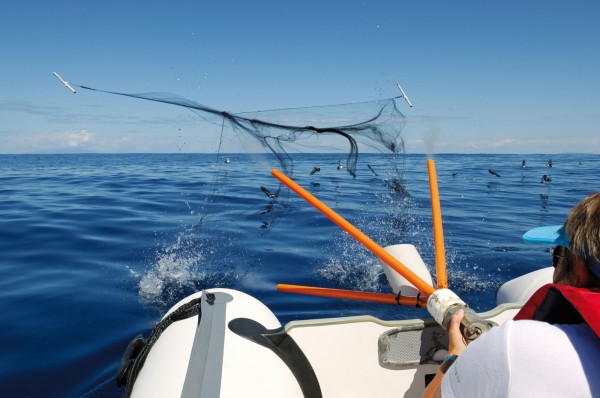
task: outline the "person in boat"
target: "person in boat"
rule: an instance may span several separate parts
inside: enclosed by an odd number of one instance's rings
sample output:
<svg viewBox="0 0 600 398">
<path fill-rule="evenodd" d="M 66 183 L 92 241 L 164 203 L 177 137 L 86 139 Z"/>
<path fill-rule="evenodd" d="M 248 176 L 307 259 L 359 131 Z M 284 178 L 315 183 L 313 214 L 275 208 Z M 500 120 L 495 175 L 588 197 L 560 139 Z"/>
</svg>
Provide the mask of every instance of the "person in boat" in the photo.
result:
<svg viewBox="0 0 600 398">
<path fill-rule="evenodd" d="M 514 318 L 484 334 L 467 346 L 460 330 L 460 324 L 464 313 L 461 309 L 452 316 L 449 328 L 449 347 L 448 354 L 433 380 L 423 393 L 423 397 L 519 397 L 523 396 L 548 397 L 600 397 L 600 192 L 589 196 L 576 205 L 570 212 L 564 225 L 548 237 L 547 241 L 557 244 L 553 251 L 554 283 L 543 286 L 529 300 Z"/>
</svg>

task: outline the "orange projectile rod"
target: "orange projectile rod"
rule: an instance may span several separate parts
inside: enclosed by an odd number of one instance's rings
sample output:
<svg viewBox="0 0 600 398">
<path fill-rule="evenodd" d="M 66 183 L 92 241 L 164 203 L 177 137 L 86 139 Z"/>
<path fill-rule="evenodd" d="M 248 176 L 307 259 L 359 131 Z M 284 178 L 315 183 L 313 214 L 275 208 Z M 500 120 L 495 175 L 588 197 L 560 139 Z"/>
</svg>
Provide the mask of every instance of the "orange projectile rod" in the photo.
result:
<svg viewBox="0 0 600 398">
<path fill-rule="evenodd" d="M 425 308 L 427 307 L 427 303 L 428 295 L 408 296 L 403 296 L 392 294 L 369 292 L 327 288 L 323 288 L 306 286 L 283 284 L 277 284 L 277 290 L 284 292 L 325 297 L 365 301 L 388 304 L 392 304 Z"/>
<path fill-rule="evenodd" d="M 436 290 L 413 272 L 371 239 L 303 188 L 284 174 L 273 168 L 272 175 L 321 212 L 337 225 L 349 234 L 379 258 L 399 273 L 418 289 L 421 293 L 431 294 Z"/>
<path fill-rule="evenodd" d="M 448 286 L 446 268 L 446 262 L 441 212 L 440 201 L 437 180 L 434 160 L 429 158 L 427 162 L 428 169 L 431 199 L 434 239 L 435 254 L 436 262 L 437 288 L 447 288 Z"/>
</svg>

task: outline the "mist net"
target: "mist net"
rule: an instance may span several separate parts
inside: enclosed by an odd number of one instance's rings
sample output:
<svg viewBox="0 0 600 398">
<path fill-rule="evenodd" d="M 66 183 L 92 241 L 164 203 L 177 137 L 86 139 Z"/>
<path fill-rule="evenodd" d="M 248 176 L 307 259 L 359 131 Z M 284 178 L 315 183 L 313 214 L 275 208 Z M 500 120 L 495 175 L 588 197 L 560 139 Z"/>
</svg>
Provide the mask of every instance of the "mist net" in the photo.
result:
<svg viewBox="0 0 600 398">
<path fill-rule="evenodd" d="M 212 123 L 221 125 L 222 135 L 228 129 L 240 135 L 245 135 L 252 138 L 256 145 L 276 158 L 284 172 L 291 174 L 293 170 L 293 163 L 290 153 L 296 151 L 312 152 L 317 148 L 321 151 L 335 151 L 334 140 L 328 141 L 324 138 L 328 136 L 344 140 L 347 145 L 346 171 L 356 178 L 356 169 L 359 156 L 359 149 L 397 154 L 404 153 L 404 144 L 401 135 L 405 122 L 405 117 L 397 108 L 396 101 L 399 97 L 366 102 L 287 109 L 239 113 L 232 113 L 211 108 L 185 98 L 166 93 L 151 93 L 129 94 L 96 89 L 85 86 L 77 86 L 83 89 L 130 97 L 179 106 L 186 108 Z"/>
<path fill-rule="evenodd" d="M 287 204 L 290 193 L 268 173 L 275 166 L 290 177 L 329 198 L 349 195 L 341 200 L 353 210 L 361 208 L 362 214 L 377 214 L 377 219 L 365 217 L 353 220 L 363 230 L 381 242 L 401 240 L 388 234 L 403 230 L 392 224 L 410 196 L 402 184 L 404 144 L 401 134 L 405 124 L 405 117 L 398 109 L 396 100 L 402 97 L 356 103 L 236 113 L 218 110 L 172 94 L 160 93 L 131 94 L 107 91 L 77 85 L 83 89 L 184 107 L 199 117 L 198 135 L 207 136 L 206 126 L 219 138 L 217 153 L 211 166 L 204 163 L 199 176 L 213 181 L 202 187 L 204 199 L 197 200 L 196 205 L 186 203 L 198 221 L 194 226 L 186 226 L 174 242 L 168 243 L 159 252 L 157 260 L 140 279 L 140 296 L 152 304 L 171 304 L 185 295 L 205 287 L 232 286 L 252 280 L 251 290 L 263 285 L 256 280 L 256 274 L 240 268 L 239 264 L 262 263 L 257 250 L 247 250 L 249 240 L 268 233 L 294 209 Z M 381 273 L 379 267 L 367 256 L 357 260 L 358 244 L 346 240 L 345 234 L 340 234 L 322 258 L 332 257 L 336 262 L 317 265 L 321 277 L 334 281 L 344 281 L 366 289 L 380 285 Z M 331 164 L 311 164 L 313 158 L 317 162 L 328 160 Z M 252 162 L 238 154 L 253 154 Z M 311 153 L 321 153 L 327 157 L 309 157 Z M 202 155 L 198 161 L 207 162 L 207 157 Z M 255 166 L 257 156 L 263 164 Z M 252 231 L 248 225 L 260 228 Z M 342 282 L 341 288 L 350 288 Z M 251 244 L 260 245 L 255 239 Z M 338 269 L 344 269 L 342 277 Z"/>
</svg>

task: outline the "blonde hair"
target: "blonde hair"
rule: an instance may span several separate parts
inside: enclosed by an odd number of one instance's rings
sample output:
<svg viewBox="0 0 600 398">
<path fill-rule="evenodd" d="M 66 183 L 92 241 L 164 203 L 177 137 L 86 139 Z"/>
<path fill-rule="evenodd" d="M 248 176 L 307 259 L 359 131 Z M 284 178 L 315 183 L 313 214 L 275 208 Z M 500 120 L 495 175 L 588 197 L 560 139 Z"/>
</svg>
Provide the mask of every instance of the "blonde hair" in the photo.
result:
<svg viewBox="0 0 600 398">
<path fill-rule="evenodd" d="M 588 265 L 594 258 L 597 262 L 600 257 L 600 191 L 588 196 L 576 205 L 570 212 L 565 223 L 565 232 L 570 244 L 570 250 L 572 254 L 584 260 Z M 600 278 L 589 271 L 588 280 L 582 284 L 590 286 L 596 286 L 600 285 Z M 572 273 L 572 269 L 564 271 Z M 575 278 L 575 274 L 570 277 Z"/>
<path fill-rule="evenodd" d="M 565 233 L 569 240 L 571 249 L 573 253 L 582 258 L 588 261 L 592 256 L 600 260 L 600 191 L 587 197 L 580 202 L 570 211 L 565 224 Z"/>
</svg>

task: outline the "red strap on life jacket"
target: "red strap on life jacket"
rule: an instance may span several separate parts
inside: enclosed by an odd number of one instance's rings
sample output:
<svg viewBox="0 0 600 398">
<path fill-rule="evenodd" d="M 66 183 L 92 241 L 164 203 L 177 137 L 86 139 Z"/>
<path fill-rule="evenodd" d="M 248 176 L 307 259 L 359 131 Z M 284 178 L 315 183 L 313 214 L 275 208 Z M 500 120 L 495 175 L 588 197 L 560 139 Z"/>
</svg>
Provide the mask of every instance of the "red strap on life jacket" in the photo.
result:
<svg viewBox="0 0 600 398">
<path fill-rule="evenodd" d="M 554 284 L 548 284 L 543 286 L 535 292 L 514 318 L 514 320 L 530 319 L 542 321 L 554 324 L 570 324 L 587 323 L 600 339 L 600 289 L 580 288 Z"/>
</svg>

